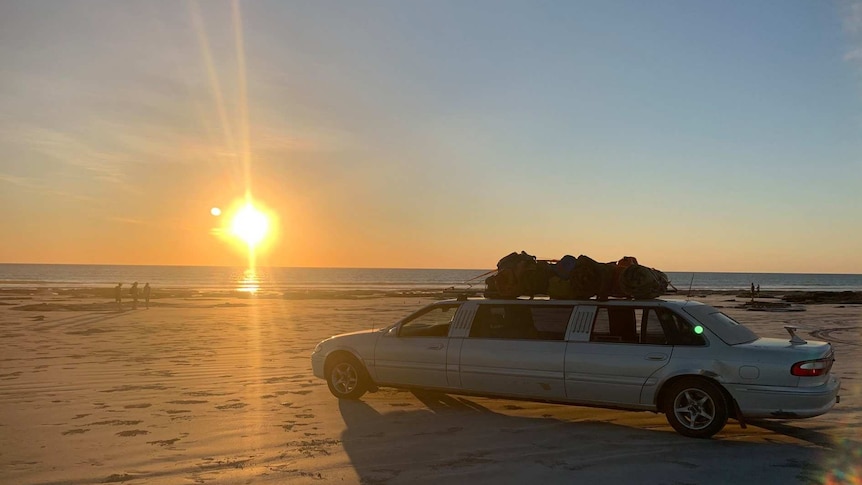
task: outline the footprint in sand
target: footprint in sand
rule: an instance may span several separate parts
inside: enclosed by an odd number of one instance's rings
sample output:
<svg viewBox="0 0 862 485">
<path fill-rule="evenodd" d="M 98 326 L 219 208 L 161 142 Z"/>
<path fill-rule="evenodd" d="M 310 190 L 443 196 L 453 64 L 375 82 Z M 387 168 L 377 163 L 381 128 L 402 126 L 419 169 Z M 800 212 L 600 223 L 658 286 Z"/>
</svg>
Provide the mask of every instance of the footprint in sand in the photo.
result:
<svg viewBox="0 0 862 485">
<path fill-rule="evenodd" d="M 134 429 L 136 430 L 129 430 L 123 431 L 116 433 L 117 436 L 126 437 L 131 437 L 139 435 L 145 435 L 150 433 L 148 432 L 150 431 Z"/>
<path fill-rule="evenodd" d="M 147 442 L 147 444 L 162 446 L 163 447 L 172 445 L 181 439 L 179 438 L 172 438 L 174 439 L 163 440 L 159 440 Z"/>
<path fill-rule="evenodd" d="M 139 404 L 133 404 L 125 405 L 124 408 L 127 409 L 138 409 L 147 408 L 151 406 L 151 404 L 149 403 L 143 403 Z"/>
<path fill-rule="evenodd" d="M 201 397 L 222 396 L 228 395 L 231 393 L 218 393 L 207 391 L 193 391 L 189 392 L 182 393 L 185 395 L 195 397 Z"/>
<path fill-rule="evenodd" d="M 140 424 L 143 420 L 108 420 L 102 421 L 97 422 L 89 423 L 89 425 L 103 425 L 124 426 L 128 426 Z"/>
<path fill-rule="evenodd" d="M 87 429 L 72 429 L 61 433 L 63 435 L 82 434 L 91 430 Z"/>
<path fill-rule="evenodd" d="M 216 406 L 216 408 L 221 410 L 236 409 L 240 409 L 249 405 L 245 403 L 237 402 L 239 403 L 227 404 L 219 406 Z"/>
<path fill-rule="evenodd" d="M 123 392 L 133 391 L 148 390 L 164 390 L 169 389 L 165 386 L 160 384 L 154 384 L 152 385 L 142 385 L 138 386 L 130 385 L 117 386 L 110 389 L 99 391 L 104 393 Z"/>
<path fill-rule="evenodd" d="M 138 478 L 139 477 L 135 475 L 125 474 L 112 474 L 104 480 L 103 479 L 102 483 L 116 483 L 128 481 Z"/>
</svg>

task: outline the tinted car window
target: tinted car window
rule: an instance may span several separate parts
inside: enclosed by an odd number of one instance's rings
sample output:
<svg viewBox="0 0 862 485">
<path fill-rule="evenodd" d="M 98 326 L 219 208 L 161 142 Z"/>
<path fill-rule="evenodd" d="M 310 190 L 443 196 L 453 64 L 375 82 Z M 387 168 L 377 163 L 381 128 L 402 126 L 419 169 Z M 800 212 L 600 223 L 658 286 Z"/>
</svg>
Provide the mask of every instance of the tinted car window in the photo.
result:
<svg viewBox="0 0 862 485">
<path fill-rule="evenodd" d="M 702 336 L 696 333 L 693 326 L 682 317 L 664 308 L 653 308 L 645 312 L 641 339 L 642 343 L 658 345 L 687 345 L 692 346 L 705 345 L 705 341 Z"/>
<path fill-rule="evenodd" d="M 550 340 L 563 340 L 574 307 L 570 305 L 565 306 L 543 306 L 531 308 L 533 323 L 541 339 Z"/>
<path fill-rule="evenodd" d="M 590 341 L 599 342 L 638 343 L 638 320 L 637 316 L 641 310 L 631 307 L 599 307 L 596 312 Z"/>
<path fill-rule="evenodd" d="M 683 308 L 684 311 L 705 325 L 724 342 L 730 345 L 734 345 L 754 341 L 760 337 L 751 330 L 730 317 L 707 305 L 691 305 Z"/>
<path fill-rule="evenodd" d="M 694 332 L 694 327 L 683 318 L 664 308 L 652 308 L 618 307 L 609 306 L 597 308 L 590 339 L 594 342 L 639 343 L 654 345 L 705 345 L 704 338 Z"/>
<path fill-rule="evenodd" d="M 573 309 L 573 305 L 480 305 L 471 327 L 469 337 L 474 338 L 550 340 L 564 340 L 566 328 Z"/>
<path fill-rule="evenodd" d="M 659 309 L 659 316 L 670 344 L 675 345 L 698 346 L 707 344 L 705 339 L 695 331 L 695 327 L 679 315 L 665 309 Z"/>
<path fill-rule="evenodd" d="M 664 328 L 656 310 L 657 309 L 649 309 L 644 316 L 644 320 L 642 324 L 642 330 L 641 341 L 646 344 L 665 345 L 669 343 Z"/>
</svg>

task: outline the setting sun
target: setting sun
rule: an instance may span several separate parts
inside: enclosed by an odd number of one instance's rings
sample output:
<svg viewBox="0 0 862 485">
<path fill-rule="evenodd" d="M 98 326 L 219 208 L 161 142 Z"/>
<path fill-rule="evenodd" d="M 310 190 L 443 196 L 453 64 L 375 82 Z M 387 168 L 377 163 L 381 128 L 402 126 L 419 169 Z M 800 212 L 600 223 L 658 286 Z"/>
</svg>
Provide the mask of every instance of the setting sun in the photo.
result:
<svg viewBox="0 0 862 485">
<path fill-rule="evenodd" d="M 248 202 L 233 218 L 230 231 L 236 236 L 246 242 L 250 247 L 254 247 L 264 239 L 269 229 L 269 222 L 267 216 Z"/>
</svg>

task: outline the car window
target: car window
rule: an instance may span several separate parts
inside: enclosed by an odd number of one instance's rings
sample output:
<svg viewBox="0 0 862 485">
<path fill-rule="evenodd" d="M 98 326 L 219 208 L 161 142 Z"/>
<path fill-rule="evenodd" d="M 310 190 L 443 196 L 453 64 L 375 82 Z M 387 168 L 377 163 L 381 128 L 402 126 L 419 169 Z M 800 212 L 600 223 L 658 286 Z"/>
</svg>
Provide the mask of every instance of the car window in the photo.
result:
<svg viewBox="0 0 862 485">
<path fill-rule="evenodd" d="M 594 342 L 639 343 L 654 345 L 706 345 L 703 337 L 694 331 L 694 327 L 683 318 L 664 308 L 609 307 L 598 307 L 596 314 L 590 339 Z"/>
<path fill-rule="evenodd" d="M 682 317 L 665 308 L 651 308 L 646 311 L 642 325 L 641 342 L 646 344 L 661 345 L 678 345 L 697 346 L 706 344 L 704 338 L 696 332 L 694 327 Z"/>
<path fill-rule="evenodd" d="M 707 345 L 702 335 L 696 330 L 696 326 L 694 326 L 681 316 L 666 309 L 659 309 L 659 316 L 670 344 L 674 345 L 697 346 Z"/>
<path fill-rule="evenodd" d="M 444 337 L 448 335 L 450 326 L 459 306 L 460 305 L 443 305 L 435 306 L 420 312 L 408 318 L 400 327 L 398 334 L 399 337 Z"/>
<path fill-rule="evenodd" d="M 656 309 L 649 309 L 644 316 L 642 327 L 641 341 L 646 344 L 665 345 L 669 343 Z"/>
<path fill-rule="evenodd" d="M 683 308 L 685 312 L 701 322 L 724 342 L 730 345 L 735 345 L 750 342 L 760 338 L 757 334 L 732 318 L 707 305 L 695 305 L 687 306 Z"/>
<path fill-rule="evenodd" d="M 574 306 L 572 305 L 566 305 L 564 306 L 543 306 L 531 307 L 532 320 L 541 340 L 563 340 Z"/>
<path fill-rule="evenodd" d="M 474 338 L 549 340 L 564 340 L 566 328 L 574 306 L 568 305 L 480 305 L 477 311 L 471 326 L 469 337 Z"/>
<path fill-rule="evenodd" d="M 638 314 L 633 307 L 599 307 L 597 310 L 590 339 L 594 342 L 638 343 Z"/>
</svg>

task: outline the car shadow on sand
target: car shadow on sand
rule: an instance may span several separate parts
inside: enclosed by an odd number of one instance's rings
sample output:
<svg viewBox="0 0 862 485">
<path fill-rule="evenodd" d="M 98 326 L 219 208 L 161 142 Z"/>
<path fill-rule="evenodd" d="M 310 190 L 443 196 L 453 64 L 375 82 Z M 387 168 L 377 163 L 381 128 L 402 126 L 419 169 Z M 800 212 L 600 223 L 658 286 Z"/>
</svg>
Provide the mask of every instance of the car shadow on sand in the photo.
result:
<svg viewBox="0 0 862 485">
<path fill-rule="evenodd" d="M 822 447 L 779 440 L 747 440 L 744 433 L 731 434 L 725 439 L 700 440 L 683 437 L 666 429 L 658 430 L 589 419 L 562 419 L 545 414 L 541 417 L 508 415 L 494 411 L 468 398 L 438 393 L 415 392 L 416 401 L 391 411 L 392 403 L 370 397 L 365 401 L 339 401 L 339 409 L 347 427 L 340 440 L 362 484 L 433 483 L 568 483 L 594 480 L 599 483 L 726 483 L 734 480 L 743 483 L 818 483 L 827 472 Z"/>
<path fill-rule="evenodd" d="M 857 449 L 862 450 L 862 441 L 845 439 L 842 439 L 816 429 L 798 427 L 784 421 L 751 420 L 748 425 L 764 429 L 818 446 L 829 449 L 836 449 L 850 447 Z"/>
</svg>

